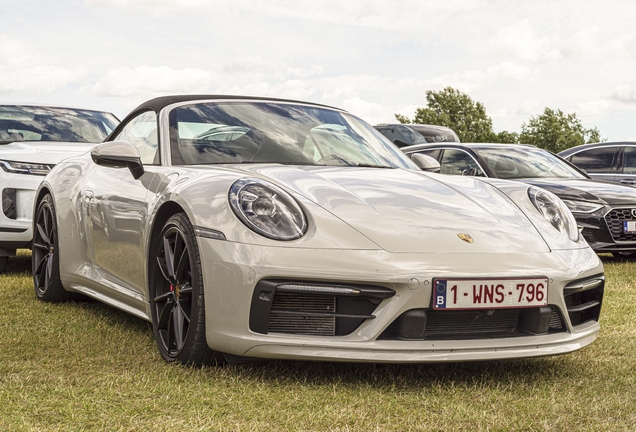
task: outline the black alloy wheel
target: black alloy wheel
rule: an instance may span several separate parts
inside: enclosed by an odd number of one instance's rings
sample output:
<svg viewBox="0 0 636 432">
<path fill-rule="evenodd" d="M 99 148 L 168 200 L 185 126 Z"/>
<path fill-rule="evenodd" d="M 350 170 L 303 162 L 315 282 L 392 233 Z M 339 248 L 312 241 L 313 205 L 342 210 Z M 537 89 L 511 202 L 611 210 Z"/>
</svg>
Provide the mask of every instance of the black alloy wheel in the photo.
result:
<svg viewBox="0 0 636 432">
<path fill-rule="evenodd" d="M 35 293 L 38 299 L 51 302 L 60 301 L 65 300 L 69 298 L 69 294 L 63 287 L 60 278 L 58 248 L 58 240 L 56 214 L 52 198 L 49 193 L 42 198 L 38 205 L 34 222 L 34 231 L 32 245 L 32 269 Z"/>
<path fill-rule="evenodd" d="M 197 366 L 224 363 L 224 357 L 222 353 L 214 351 L 208 347 L 205 335 L 205 315 L 203 281 L 199 254 L 193 228 L 185 213 L 178 213 L 167 221 L 158 238 L 154 241 L 150 257 L 150 301 L 154 334 L 160 352 L 165 361 Z"/>
</svg>

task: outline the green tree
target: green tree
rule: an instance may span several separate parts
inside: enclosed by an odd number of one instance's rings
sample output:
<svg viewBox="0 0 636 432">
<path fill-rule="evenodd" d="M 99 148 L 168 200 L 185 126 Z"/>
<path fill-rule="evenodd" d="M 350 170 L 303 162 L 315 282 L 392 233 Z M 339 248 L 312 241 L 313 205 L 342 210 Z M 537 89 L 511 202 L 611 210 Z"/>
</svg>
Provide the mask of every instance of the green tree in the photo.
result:
<svg viewBox="0 0 636 432">
<path fill-rule="evenodd" d="M 598 142 L 606 140 L 600 136 L 600 131 L 595 127 L 588 129 L 584 128 L 575 113 L 569 114 L 565 114 L 560 109 L 554 110 L 546 107 L 543 113 L 539 115 L 531 117 L 528 123 L 523 122 L 519 142 L 527 144 L 532 144 L 544 149 L 557 153 L 571 147 L 587 143 Z"/>
<path fill-rule="evenodd" d="M 396 114 L 396 119 L 403 123 L 429 124 L 449 127 L 456 132 L 462 142 L 490 142 L 496 138 L 492 128 L 492 120 L 486 113 L 483 103 L 473 101 L 468 95 L 448 86 L 440 91 L 426 91 L 427 108 L 418 108 L 412 121 L 404 116 Z"/>
</svg>

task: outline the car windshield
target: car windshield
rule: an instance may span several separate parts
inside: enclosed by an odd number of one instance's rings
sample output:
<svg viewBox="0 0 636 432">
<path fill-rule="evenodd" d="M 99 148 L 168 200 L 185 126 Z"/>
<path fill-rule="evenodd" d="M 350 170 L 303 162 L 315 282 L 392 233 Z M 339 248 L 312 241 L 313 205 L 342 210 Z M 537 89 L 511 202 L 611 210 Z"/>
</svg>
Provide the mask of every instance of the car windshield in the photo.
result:
<svg viewBox="0 0 636 432">
<path fill-rule="evenodd" d="M 98 143 L 103 141 L 119 122 L 112 114 L 94 111 L 64 108 L 10 105 L 0 105 L 0 143 L 4 144 L 19 141 L 56 141 L 90 143 Z"/>
<path fill-rule="evenodd" d="M 361 166 L 417 169 L 415 165 L 371 126 L 351 115 L 332 109 L 296 104 L 273 102 L 240 102 L 197 103 L 174 108 L 170 114 L 172 164 L 179 165 L 245 163 L 276 163 L 294 165 Z"/>
<path fill-rule="evenodd" d="M 560 158 L 544 150 L 530 147 L 519 148 L 517 147 L 502 147 L 493 148 L 476 148 L 474 150 L 488 165 L 495 173 L 498 178 L 507 179 L 546 178 L 586 178 L 585 176 L 570 166 Z"/>
<path fill-rule="evenodd" d="M 400 130 L 408 141 L 406 142 L 410 145 L 419 144 L 424 144 L 428 142 L 424 136 L 414 131 L 408 127 L 401 127 Z"/>
</svg>

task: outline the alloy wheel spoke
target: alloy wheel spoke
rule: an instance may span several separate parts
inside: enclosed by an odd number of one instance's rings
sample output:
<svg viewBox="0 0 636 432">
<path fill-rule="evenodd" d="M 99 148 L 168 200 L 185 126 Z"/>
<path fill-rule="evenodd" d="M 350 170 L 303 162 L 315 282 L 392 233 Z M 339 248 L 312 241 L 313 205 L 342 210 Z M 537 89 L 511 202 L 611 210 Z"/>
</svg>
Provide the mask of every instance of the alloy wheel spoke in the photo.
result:
<svg viewBox="0 0 636 432">
<path fill-rule="evenodd" d="M 190 322 L 189 311 L 186 311 L 183 307 L 182 303 L 184 303 L 184 301 L 182 300 L 177 300 L 177 305 L 180 310 L 181 314 L 182 314 L 185 321 L 186 322 L 189 324 Z"/>
<path fill-rule="evenodd" d="M 162 310 L 158 321 L 157 328 L 160 329 L 164 329 L 168 327 L 169 323 L 169 319 L 173 309 L 174 309 L 174 303 L 169 297 L 168 300 L 164 306 Z"/>
<path fill-rule="evenodd" d="M 186 267 L 189 262 L 188 251 L 187 246 L 186 248 L 184 244 L 183 251 L 180 256 L 177 264 L 175 272 L 175 276 L 177 280 L 184 280 L 181 276 Z"/>
<path fill-rule="evenodd" d="M 46 233 L 44 228 L 43 228 L 41 224 L 37 223 L 39 224 L 36 224 L 36 227 L 42 239 L 46 244 L 50 245 L 51 243 L 51 241 L 49 237 Z"/>
<path fill-rule="evenodd" d="M 172 321 L 174 328 L 174 332 L 176 347 L 177 351 L 180 351 L 183 346 L 184 342 L 183 333 L 184 327 L 185 315 L 180 307 L 176 307 L 173 314 Z"/>
<path fill-rule="evenodd" d="M 46 245 L 41 243 L 34 242 L 33 245 L 36 248 L 44 250 L 49 251 L 49 246 Z"/>
<path fill-rule="evenodd" d="M 164 246 L 165 264 L 167 268 L 169 276 L 174 280 L 176 278 L 174 272 L 174 253 L 171 247 L 170 240 L 166 237 L 164 237 L 163 242 L 164 242 Z"/>
<path fill-rule="evenodd" d="M 47 207 L 43 207 L 42 210 L 42 216 L 44 227 L 44 231 L 45 231 L 47 235 L 47 237 L 50 232 L 50 227 L 48 217 L 48 209 Z"/>
<path fill-rule="evenodd" d="M 169 291 L 167 292 L 162 294 L 154 298 L 154 302 L 160 302 L 164 301 L 170 297 L 174 296 L 173 292 Z"/>
<path fill-rule="evenodd" d="M 180 294 L 181 296 L 186 295 L 191 295 L 193 290 L 192 286 L 188 283 L 186 283 L 181 286 L 180 287 Z"/>
<path fill-rule="evenodd" d="M 176 281 L 170 274 L 165 261 L 161 257 L 157 257 L 157 261 L 159 266 L 160 271 L 162 275 L 171 285 L 175 285 Z"/>
</svg>

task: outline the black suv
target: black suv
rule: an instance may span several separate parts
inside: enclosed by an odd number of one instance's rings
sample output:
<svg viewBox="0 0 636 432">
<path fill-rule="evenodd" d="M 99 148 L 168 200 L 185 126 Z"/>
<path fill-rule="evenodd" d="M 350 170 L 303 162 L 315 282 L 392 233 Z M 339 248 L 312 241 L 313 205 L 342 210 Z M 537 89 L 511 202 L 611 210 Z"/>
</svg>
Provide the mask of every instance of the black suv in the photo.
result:
<svg viewBox="0 0 636 432">
<path fill-rule="evenodd" d="M 460 142 L 456 133 L 451 129 L 446 127 L 433 125 L 411 124 L 383 124 L 373 126 L 398 147 L 403 147 L 418 144 L 446 142 Z"/>
</svg>

